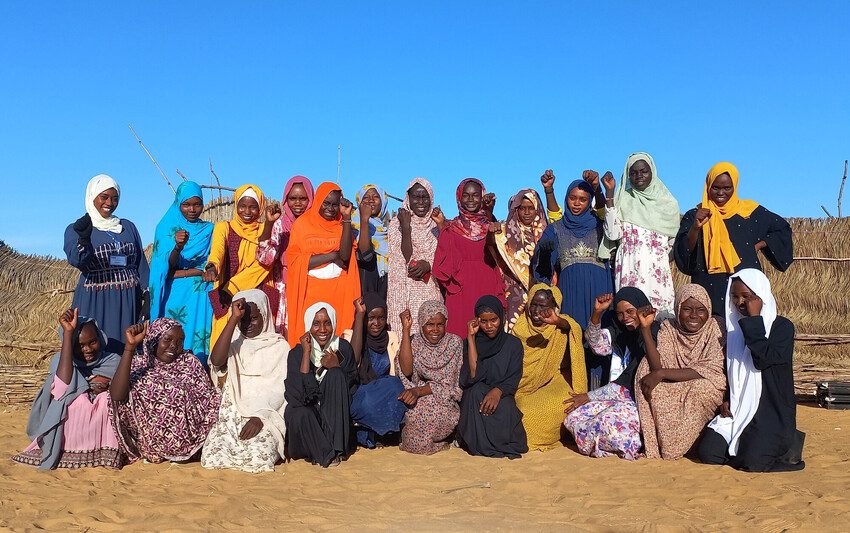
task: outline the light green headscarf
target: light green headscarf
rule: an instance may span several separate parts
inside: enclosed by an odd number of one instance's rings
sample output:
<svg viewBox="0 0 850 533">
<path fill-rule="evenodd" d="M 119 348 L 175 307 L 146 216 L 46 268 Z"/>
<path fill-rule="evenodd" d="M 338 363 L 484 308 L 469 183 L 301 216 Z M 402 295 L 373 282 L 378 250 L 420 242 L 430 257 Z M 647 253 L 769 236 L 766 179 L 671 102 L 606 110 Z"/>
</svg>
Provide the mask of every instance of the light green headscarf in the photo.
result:
<svg viewBox="0 0 850 533">
<path fill-rule="evenodd" d="M 626 162 L 624 171 L 614 197 L 614 209 L 618 210 L 618 219 L 656 232 L 669 237 L 675 237 L 679 229 L 681 218 L 678 202 L 660 179 L 653 159 L 647 152 L 637 152 L 630 155 Z M 652 175 L 652 179 L 648 187 L 641 192 L 632 187 L 629 178 L 629 168 L 639 160 L 643 160 L 649 165 Z M 610 258 L 611 252 L 617 247 L 617 243 L 604 238 L 600 246 L 598 256 L 606 259 Z"/>
</svg>

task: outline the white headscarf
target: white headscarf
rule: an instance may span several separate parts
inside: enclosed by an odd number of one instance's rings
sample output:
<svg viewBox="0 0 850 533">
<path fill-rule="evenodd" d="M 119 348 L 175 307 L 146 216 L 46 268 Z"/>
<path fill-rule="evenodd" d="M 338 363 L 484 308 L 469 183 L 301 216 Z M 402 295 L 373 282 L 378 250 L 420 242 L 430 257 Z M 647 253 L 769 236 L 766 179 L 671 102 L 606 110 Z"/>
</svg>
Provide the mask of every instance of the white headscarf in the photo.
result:
<svg viewBox="0 0 850 533">
<path fill-rule="evenodd" d="M 121 233 L 123 229 L 119 218 L 112 214 L 107 218 L 103 217 L 94 205 L 94 199 L 101 193 L 113 187 L 118 193 L 120 198 L 120 188 L 117 182 L 111 177 L 105 174 L 99 174 L 90 179 L 86 187 L 85 202 L 85 208 L 91 219 L 94 228 L 102 231 L 106 231 L 114 233 Z"/>
<path fill-rule="evenodd" d="M 243 297 L 247 303 L 255 303 L 263 320 L 263 327 L 261 333 L 252 338 L 245 337 L 238 328 L 229 349 L 229 360 L 228 377 L 225 386 L 229 391 L 239 414 L 244 417 L 259 417 L 263 422 L 264 428 L 269 429 L 276 439 L 279 454 L 284 457 L 284 439 L 285 431 L 284 412 L 286 404 L 284 393 L 284 381 L 287 375 L 287 363 L 290 347 L 285 338 L 276 333 L 270 311 L 268 297 L 259 288 L 239 292 L 233 296 L 233 302 Z"/>
<path fill-rule="evenodd" d="M 252 198 L 259 203 L 259 199 L 257 194 L 252 187 L 248 187 L 237 200 L 237 202 L 243 198 Z"/>
<path fill-rule="evenodd" d="M 740 436 L 752 419 L 757 411 L 762 390 L 762 382 L 761 371 L 755 368 L 750 349 L 746 346 L 739 322 L 742 316 L 732 301 L 731 294 L 732 281 L 739 279 L 764 302 L 760 315 L 764 323 L 765 333 L 769 338 L 772 325 L 777 315 L 776 301 L 772 294 L 769 280 L 760 270 L 750 268 L 741 270 L 730 277 L 728 281 L 726 297 L 727 355 L 727 376 L 730 394 L 730 406 L 731 418 L 723 418 L 719 415 L 709 423 L 709 427 L 725 438 L 729 446 L 729 454 L 734 457 L 737 453 Z"/>
<path fill-rule="evenodd" d="M 336 328 L 336 314 L 335 310 L 330 304 L 323 302 L 317 302 L 309 307 L 305 312 L 304 317 L 304 323 L 308 333 L 315 317 L 320 310 L 325 309 L 331 322 L 331 327 L 334 332 L 327 346 L 322 350 L 317 339 L 311 333 L 311 352 L 310 356 L 312 364 L 318 369 L 321 367 L 321 360 L 326 350 L 337 350 L 339 347 L 339 337 L 335 334 Z M 326 369 L 322 369 L 316 375 L 317 380 L 321 382 L 324 376 Z"/>
</svg>

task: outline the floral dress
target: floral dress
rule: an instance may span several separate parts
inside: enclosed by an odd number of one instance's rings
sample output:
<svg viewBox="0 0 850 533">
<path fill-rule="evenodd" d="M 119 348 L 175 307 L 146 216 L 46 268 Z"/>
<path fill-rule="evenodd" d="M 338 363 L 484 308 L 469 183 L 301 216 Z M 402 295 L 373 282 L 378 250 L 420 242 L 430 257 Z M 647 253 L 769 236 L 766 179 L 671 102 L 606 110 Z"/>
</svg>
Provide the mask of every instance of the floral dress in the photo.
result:
<svg viewBox="0 0 850 533">
<path fill-rule="evenodd" d="M 674 289 L 670 264 L 670 255 L 675 238 L 668 237 L 657 232 L 620 220 L 615 209 L 607 209 L 605 215 L 604 228 L 605 236 L 612 241 L 619 240 L 614 267 L 614 292 L 625 286 L 640 288 L 658 311 L 660 319 L 672 316 L 674 301 Z"/>
</svg>

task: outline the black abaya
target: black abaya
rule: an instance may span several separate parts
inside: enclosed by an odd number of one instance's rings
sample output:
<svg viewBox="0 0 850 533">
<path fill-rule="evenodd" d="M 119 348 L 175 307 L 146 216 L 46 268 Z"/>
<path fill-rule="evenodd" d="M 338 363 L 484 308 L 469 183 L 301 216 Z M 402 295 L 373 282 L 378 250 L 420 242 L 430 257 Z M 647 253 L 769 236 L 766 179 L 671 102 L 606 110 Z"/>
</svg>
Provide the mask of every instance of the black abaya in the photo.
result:
<svg viewBox="0 0 850 533">
<path fill-rule="evenodd" d="M 327 370 L 321 382 L 316 379 L 316 368 L 311 362 L 309 371 L 305 374 L 300 370 L 304 349 L 299 345 L 290 351 L 288 358 L 288 371 L 285 383 L 285 396 L 287 403 L 284 415 L 288 438 L 288 455 L 294 459 L 304 458 L 312 463 L 327 467 L 336 457 L 346 455 L 350 449 L 351 426 L 350 411 L 351 398 L 357 387 L 358 380 L 352 347 L 347 341 L 340 339 L 338 352 L 344 357 L 339 367 Z"/>
<path fill-rule="evenodd" d="M 793 261 L 792 229 L 785 219 L 759 205 L 746 220 L 737 214 L 724 221 L 733 246 L 741 261 L 735 268 L 735 272 L 747 268 L 762 270 L 755 244 L 763 240 L 767 245 L 762 250 L 763 254 L 777 270 L 784 272 Z M 722 316 L 725 314 L 725 299 L 729 274 L 725 273 L 709 274 L 707 270 L 702 231 L 700 230 L 695 249 L 691 252 L 688 241 L 688 233 L 694 222 L 696 209 L 691 209 L 683 217 L 675 241 L 673 252 L 678 269 L 685 274 L 691 276 L 691 281 L 704 287 L 710 296 L 714 315 Z"/>
</svg>

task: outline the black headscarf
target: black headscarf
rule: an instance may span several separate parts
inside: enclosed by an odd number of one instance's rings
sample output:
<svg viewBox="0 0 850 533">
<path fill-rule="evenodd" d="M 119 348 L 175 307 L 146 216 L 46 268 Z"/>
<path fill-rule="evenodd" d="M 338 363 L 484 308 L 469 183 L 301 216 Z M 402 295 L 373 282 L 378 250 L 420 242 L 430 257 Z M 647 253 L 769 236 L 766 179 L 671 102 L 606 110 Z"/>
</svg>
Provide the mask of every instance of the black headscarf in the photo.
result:
<svg viewBox="0 0 850 533">
<path fill-rule="evenodd" d="M 479 330 L 475 338 L 475 343 L 478 354 L 479 361 L 493 356 L 500 352 L 508 338 L 508 334 L 504 330 L 505 311 L 500 300 L 494 296 L 488 295 L 480 297 L 476 304 L 474 310 L 476 317 L 485 312 L 491 312 L 497 315 L 500 321 L 496 337 L 490 339 L 483 330 Z"/>
<path fill-rule="evenodd" d="M 640 328 L 630 331 L 616 317 L 616 307 L 618 303 L 624 301 L 629 303 L 637 309 L 650 305 L 650 301 L 640 289 L 633 287 L 623 287 L 615 294 L 612 308 L 604 316 L 602 322 L 603 327 L 607 327 L 611 333 L 613 346 L 622 357 L 628 347 L 630 358 L 627 366 L 622 373 L 614 382 L 630 390 L 634 398 L 634 377 L 637 367 L 645 355 L 646 350 Z M 656 338 L 660 325 L 656 321 L 651 327 L 652 335 Z"/>
<path fill-rule="evenodd" d="M 370 336 L 368 329 L 368 314 L 375 309 L 387 309 L 387 303 L 379 294 L 372 292 L 365 292 L 362 297 L 366 312 L 363 335 L 364 342 L 358 372 L 361 384 L 366 384 L 374 380 L 377 376 L 372 368 L 371 359 L 368 353 L 368 349 L 378 354 L 386 353 L 388 348 L 389 340 L 388 330 L 386 326 L 378 336 Z"/>
</svg>

